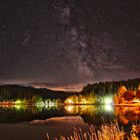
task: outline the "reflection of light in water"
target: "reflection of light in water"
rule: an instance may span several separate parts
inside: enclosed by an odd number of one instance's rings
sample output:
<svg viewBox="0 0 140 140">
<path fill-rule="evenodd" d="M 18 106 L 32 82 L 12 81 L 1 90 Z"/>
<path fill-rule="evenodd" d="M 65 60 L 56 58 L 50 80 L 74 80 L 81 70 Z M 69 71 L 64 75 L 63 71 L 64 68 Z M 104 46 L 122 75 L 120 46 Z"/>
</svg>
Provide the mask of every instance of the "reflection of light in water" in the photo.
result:
<svg viewBox="0 0 140 140">
<path fill-rule="evenodd" d="M 19 105 L 15 105 L 15 108 L 18 110 L 22 109 L 21 108 L 21 106 Z"/>
<path fill-rule="evenodd" d="M 112 106 L 107 104 L 107 105 L 104 106 L 104 110 L 108 112 L 112 112 L 113 110 Z"/>
<path fill-rule="evenodd" d="M 37 102 L 36 105 L 37 107 L 41 107 L 42 106 L 43 107 L 45 105 L 44 102 Z"/>
<path fill-rule="evenodd" d="M 46 105 L 45 105 L 45 109 L 48 110 L 49 110 L 54 106 Z"/>
<path fill-rule="evenodd" d="M 94 106 L 95 105 L 87 106 L 86 105 L 84 106 L 85 105 L 79 106 L 73 106 L 67 105 L 66 107 L 65 105 L 65 110 L 70 114 L 77 114 L 82 115 L 82 114 L 86 115 L 93 116 L 98 113 L 111 112 L 113 113 L 114 108 L 112 107 L 114 106 L 108 105 Z"/>
<path fill-rule="evenodd" d="M 48 109 L 50 107 L 47 105 L 45 105 L 45 109 Z"/>
<path fill-rule="evenodd" d="M 53 110 L 58 109 L 57 105 L 51 104 L 53 105 L 45 105 L 42 109 L 44 108 L 46 110 Z"/>
<path fill-rule="evenodd" d="M 74 106 L 68 105 L 69 106 L 65 106 L 65 109 L 68 113 L 73 114 L 77 114 L 78 112 L 78 106 Z"/>
<path fill-rule="evenodd" d="M 49 105 L 50 106 L 55 106 L 55 103 L 54 102 L 50 102 Z"/>
<path fill-rule="evenodd" d="M 65 108 L 69 113 L 73 113 L 74 107 L 75 106 L 66 106 Z"/>
<path fill-rule="evenodd" d="M 65 105 L 65 110 L 70 114 L 78 114 L 79 112 L 80 115 L 84 114 L 88 114 L 89 115 L 93 114 L 93 113 L 95 110 L 95 106 L 88 106 L 84 105 L 80 106 L 77 106 L 73 105 L 75 106 L 68 105 L 66 107 Z"/>
</svg>

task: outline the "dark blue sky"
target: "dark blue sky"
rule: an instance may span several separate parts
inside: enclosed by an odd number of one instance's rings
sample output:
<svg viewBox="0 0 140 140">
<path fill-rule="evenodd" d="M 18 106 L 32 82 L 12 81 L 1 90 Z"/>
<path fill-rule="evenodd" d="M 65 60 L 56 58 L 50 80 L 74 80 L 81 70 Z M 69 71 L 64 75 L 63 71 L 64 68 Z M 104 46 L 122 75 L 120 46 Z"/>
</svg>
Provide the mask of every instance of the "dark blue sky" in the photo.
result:
<svg viewBox="0 0 140 140">
<path fill-rule="evenodd" d="M 98 1 L 90 0 L 23 0 L 0 0 L 0 83 L 53 83 L 57 85 L 71 84 L 86 83 L 98 81 L 119 80 L 140 77 L 140 4 L 140 0 L 100 0 Z"/>
</svg>

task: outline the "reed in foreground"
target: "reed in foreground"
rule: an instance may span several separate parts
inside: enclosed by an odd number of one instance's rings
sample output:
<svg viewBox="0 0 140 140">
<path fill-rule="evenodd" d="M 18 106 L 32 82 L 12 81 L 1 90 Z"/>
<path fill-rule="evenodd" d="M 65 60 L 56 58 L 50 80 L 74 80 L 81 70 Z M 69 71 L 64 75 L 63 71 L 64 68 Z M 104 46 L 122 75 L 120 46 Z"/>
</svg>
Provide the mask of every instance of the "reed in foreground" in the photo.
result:
<svg viewBox="0 0 140 140">
<path fill-rule="evenodd" d="M 55 138 L 57 137 L 51 138 L 50 138 L 48 134 L 45 136 L 47 136 L 47 140 L 53 140 L 51 139 L 55 140 L 127 140 L 125 139 L 130 140 L 139 140 L 139 139 L 134 132 L 132 134 L 131 132 L 129 138 L 125 132 L 124 131 L 122 127 L 121 131 L 118 125 L 118 123 L 113 123 L 111 124 L 103 124 L 100 129 L 100 130 L 95 131 L 94 127 L 92 126 L 89 127 L 90 131 L 88 132 L 84 132 L 80 129 L 82 128 L 74 128 L 74 131 L 72 135 L 67 137 L 63 136 L 60 136 L 60 138 Z"/>
</svg>

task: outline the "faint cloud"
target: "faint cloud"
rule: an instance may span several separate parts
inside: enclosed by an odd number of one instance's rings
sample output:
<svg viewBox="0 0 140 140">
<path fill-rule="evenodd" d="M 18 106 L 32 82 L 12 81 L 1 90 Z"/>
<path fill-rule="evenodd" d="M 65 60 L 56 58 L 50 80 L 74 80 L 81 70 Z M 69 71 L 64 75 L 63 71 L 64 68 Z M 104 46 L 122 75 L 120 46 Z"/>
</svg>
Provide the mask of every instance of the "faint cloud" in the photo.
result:
<svg viewBox="0 0 140 140">
<path fill-rule="evenodd" d="M 73 85 L 68 85 L 60 86 L 52 88 L 49 89 L 59 91 L 72 92 L 79 92 L 83 89 L 84 85 L 82 84 L 71 84 Z"/>
<path fill-rule="evenodd" d="M 35 88 L 46 88 L 52 90 L 58 91 L 73 92 L 77 92 L 81 91 L 84 85 L 85 84 L 72 84 L 64 85 L 63 83 L 63 85 L 59 83 L 30 83 L 29 85 Z"/>
<path fill-rule="evenodd" d="M 60 86 L 58 83 L 30 83 L 28 84 L 34 87 L 39 88 L 53 87 Z"/>
</svg>

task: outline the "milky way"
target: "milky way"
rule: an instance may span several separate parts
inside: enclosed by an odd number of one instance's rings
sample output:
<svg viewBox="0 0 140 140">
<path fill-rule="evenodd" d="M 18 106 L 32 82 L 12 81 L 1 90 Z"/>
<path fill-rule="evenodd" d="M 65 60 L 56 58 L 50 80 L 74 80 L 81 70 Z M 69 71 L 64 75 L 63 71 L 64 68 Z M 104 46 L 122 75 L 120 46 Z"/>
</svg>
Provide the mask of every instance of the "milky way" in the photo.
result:
<svg viewBox="0 0 140 140">
<path fill-rule="evenodd" d="M 56 85 L 72 84 L 87 83 L 101 81 L 107 81 L 127 79 L 140 77 L 140 54 L 140 0 L 104 0 L 100 1 L 88 0 L 47 0 L 43 1 L 27 0 L 22 1 L 16 0 L 1 0 L 0 3 L 0 83 L 56 83 Z"/>
</svg>

